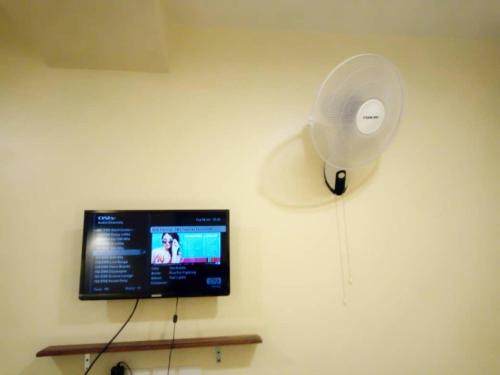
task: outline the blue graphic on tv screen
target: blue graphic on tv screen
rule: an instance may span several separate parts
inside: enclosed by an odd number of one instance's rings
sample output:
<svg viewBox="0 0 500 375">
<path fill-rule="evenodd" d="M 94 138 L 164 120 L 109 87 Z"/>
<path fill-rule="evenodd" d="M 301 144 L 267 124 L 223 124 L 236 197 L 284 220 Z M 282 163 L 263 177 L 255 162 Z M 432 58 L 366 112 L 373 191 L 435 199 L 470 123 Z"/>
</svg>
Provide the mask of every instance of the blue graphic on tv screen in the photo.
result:
<svg viewBox="0 0 500 375">
<path fill-rule="evenodd" d="M 221 231 L 207 232 L 196 232 L 178 232 L 181 258 L 183 263 L 220 263 L 221 251 Z M 164 246 L 162 242 L 162 233 L 154 231 L 152 231 L 152 249 L 156 249 Z"/>
<path fill-rule="evenodd" d="M 184 233 L 191 232 L 196 233 L 196 232 L 200 233 L 215 232 L 226 232 L 227 228 L 225 225 L 219 225 L 215 226 L 159 226 L 151 227 L 150 230 L 151 233 L 169 233 L 173 232 L 180 233 L 180 232 Z"/>
<path fill-rule="evenodd" d="M 214 287 L 220 287 L 222 283 L 222 278 L 220 277 L 209 277 L 206 279 L 207 285 Z"/>
<path fill-rule="evenodd" d="M 182 250 L 181 250 L 183 258 L 216 258 L 220 257 L 220 251 L 221 247 L 220 238 L 220 233 L 179 233 L 180 241 Z"/>
</svg>

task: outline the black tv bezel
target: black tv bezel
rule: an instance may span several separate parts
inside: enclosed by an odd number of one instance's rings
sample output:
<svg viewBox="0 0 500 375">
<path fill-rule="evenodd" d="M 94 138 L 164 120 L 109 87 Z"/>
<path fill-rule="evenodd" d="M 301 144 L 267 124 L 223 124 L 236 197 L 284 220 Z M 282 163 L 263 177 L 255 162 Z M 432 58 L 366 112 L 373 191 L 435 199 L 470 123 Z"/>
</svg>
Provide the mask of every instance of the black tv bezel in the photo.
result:
<svg viewBox="0 0 500 375">
<path fill-rule="evenodd" d="M 230 295 L 230 209 L 184 209 L 158 210 L 84 210 L 84 218 L 82 238 L 82 248 L 80 273 L 79 300 L 117 300 L 140 299 L 173 298 L 182 297 L 209 297 L 226 296 Z M 111 214 L 130 213 L 128 212 L 139 213 L 163 213 L 172 213 L 179 212 L 200 214 L 213 213 L 224 213 L 226 217 L 227 233 L 227 246 L 222 246 L 221 258 L 226 265 L 227 273 L 227 282 L 223 288 L 216 290 L 212 293 L 208 290 L 203 293 L 178 293 L 173 292 L 157 293 L 153 294 L 149 293 L 137 293 L 133 294 L 113 293 L 84 293 L 85 279 L 86 251 L 88 224 L 86 218 L 88 214 Z"/>
</svg>

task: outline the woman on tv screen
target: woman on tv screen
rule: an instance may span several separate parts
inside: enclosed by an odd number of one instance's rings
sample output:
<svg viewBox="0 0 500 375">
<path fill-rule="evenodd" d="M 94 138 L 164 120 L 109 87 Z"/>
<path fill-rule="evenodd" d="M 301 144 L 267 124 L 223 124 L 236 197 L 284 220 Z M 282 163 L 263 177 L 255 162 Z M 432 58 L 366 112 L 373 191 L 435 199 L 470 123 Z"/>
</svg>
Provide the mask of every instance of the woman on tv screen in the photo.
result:
<svg viewBox="0 0 500 375">
<path fill-rule="evenodd" d="M 177 233 L 163 233 L 161 238 L 162 246 L 158 248 L 152 249 L 152 253 L 151 264 L 158 264 L 181 263 L 180 248 L 179 237 Z"/>
</svg>

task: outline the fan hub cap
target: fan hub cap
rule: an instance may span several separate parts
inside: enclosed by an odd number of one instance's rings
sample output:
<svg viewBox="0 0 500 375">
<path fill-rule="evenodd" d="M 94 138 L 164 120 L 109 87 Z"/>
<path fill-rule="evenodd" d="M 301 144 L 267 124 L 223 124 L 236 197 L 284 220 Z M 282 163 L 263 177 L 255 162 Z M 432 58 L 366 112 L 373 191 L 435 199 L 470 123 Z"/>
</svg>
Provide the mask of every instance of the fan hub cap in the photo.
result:
<svg viewBox="0 0 500 375">
<path fill-rule="evenodd" d="M 385 107 L 382 101 L 373 98 L 366 101 L 362 104 L 358 110 L 356 117 L 356 125 L 359 131 L 365 135 L 369 135 L 375 133 L 381 126 L 384 120 L 385 116 Z"/>
</svg>

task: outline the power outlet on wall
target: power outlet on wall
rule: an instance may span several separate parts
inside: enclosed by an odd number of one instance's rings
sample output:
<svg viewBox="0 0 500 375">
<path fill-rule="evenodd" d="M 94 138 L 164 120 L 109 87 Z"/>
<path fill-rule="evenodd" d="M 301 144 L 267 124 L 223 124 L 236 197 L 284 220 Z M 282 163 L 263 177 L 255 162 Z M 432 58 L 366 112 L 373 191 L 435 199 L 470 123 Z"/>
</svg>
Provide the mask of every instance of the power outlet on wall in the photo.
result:
<svg viewBox="0 0 500 375">
<path fill-rule="evenodd" d="M 168 372 L 167 368 L 157 368 L 153 369 L 133 369 L 133 375 L 167 375 Z M 182 368 L 177 371 L 177 370 L 171 368 L 169 374 L 170 375 L 201 375 L 201 368 Z M 125 370 L 125 375 L 131 375 L 129 371 Z"/>
<path fill-rule="evenodd" d="M 152 375 L 152 374 L 151 370 L 147 369 L 132 369 L 133 373 L 132 374 L 127 370 L 125 371 L 125 375 Z"/>
<path fill-rule="evenodd" d="M 201 375 L 201 369 L 199 368 L 181 368 L 178 375 Z"/>
<path fill-rule="evenodd" d="M 167 375 L 167 373 L 170 375 L 176 375 L 176 371 L 175 370 L 171 368 L 169 372 L 167 368 L 157 368 L 152 370 L 151 375 Z"/>
<path fill-rule="evenodd" d="M 201 369 L 199 368 L 182 368 L 178 370 L 178 372 L 174 369 L 171 368 L 169 374 L 170 375 L 201 375 Z M 157 369 L 152 369 L 150 374 L 153 375 L 167 375 L 168 371 L 166 368 L 155 368 Z M 133 375 L 136 375 L 135 369 Z"/>
</svg>

